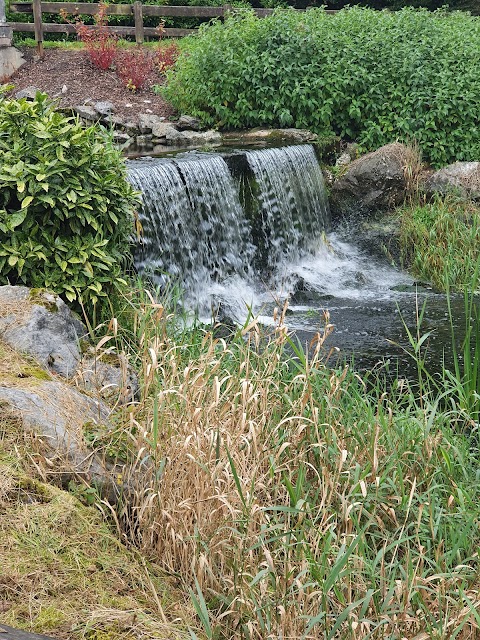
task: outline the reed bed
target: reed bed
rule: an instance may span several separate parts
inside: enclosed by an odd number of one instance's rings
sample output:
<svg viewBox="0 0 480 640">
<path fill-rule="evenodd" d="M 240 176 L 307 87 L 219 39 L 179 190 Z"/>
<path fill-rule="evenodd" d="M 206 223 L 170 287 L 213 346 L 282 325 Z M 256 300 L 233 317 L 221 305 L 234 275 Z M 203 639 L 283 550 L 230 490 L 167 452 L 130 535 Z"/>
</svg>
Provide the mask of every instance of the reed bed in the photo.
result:
<svg viewBox="0 0 480 640">
<path fill-rule="evenodd" d="M 128 339 L 131 361 L 142 370 L 142 398 L 124 412 L 131 452 L 128 485 L 135 488 L 121 502 L 116 515 L 122 534 L 163 567 L 190 595 L 203 633 L 191 631 L 191 636 L 221 639 L 352 638 L 428 639 L 480 637 L 480 582 L 478 570 L 479 514 L 478 453 L 468 432 L 463 433 L 450 408 L 433 393 L 398 379 L 387 393 L 380 382 L 367 384 L 348 368 L 330 370 L 322 342 L 331 330 L 328 318 L 307 350 L 298 345 L 287 329 L 285 310 L 277 312 L 274 327 L 266 331 L 254 318 L 227 340 L 218 338 L 214 329 L 179 329 L 162 305 L 145 295 L 134 306 L 134 323 Z M 117 342 L 121 344 L 121 330 L 113 323 Z"/>
</svg>

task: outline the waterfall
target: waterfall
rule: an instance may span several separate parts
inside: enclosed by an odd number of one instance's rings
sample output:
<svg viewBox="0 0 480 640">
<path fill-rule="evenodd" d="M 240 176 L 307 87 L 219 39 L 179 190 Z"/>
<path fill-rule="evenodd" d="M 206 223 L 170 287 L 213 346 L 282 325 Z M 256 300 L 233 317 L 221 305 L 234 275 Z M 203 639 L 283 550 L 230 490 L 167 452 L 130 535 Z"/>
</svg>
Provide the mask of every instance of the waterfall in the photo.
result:
<svg viewBox="0 0 480 640">
<path fill-rule="evenodd" d="M 188 153 L 167 159 L 146 159 L 129 162 L 128 169 L 130 183 L 141 193 L 142 206 L 139 215 L 144 237 L 134 253 L 138 272 L 149 275 L 158 285 L 164 283 L 168 277 L 181 281 L 186 297 L 206 300 L 210 294 L 220 296 L 225 283 L 234 281 L 237 290 L 254 287 L 255 280 L 274 283 L 276 274 L 288 264 L 314 252 L 322 241 L 322 234 L 329 221 L 328 203 L 322 174 L 312 146 L 304 145 L 233 153 L 222 155 L 218 153 Z"/>
<path fill-rule="evenodd" d="M 319 168 L 313 147 L 309 145 L 272 148 L 247 152 L 246 159 L 255 177 L 257 193 L 258 213 L 263 239 L 264 260 L 270 269 L 277 269 L 286 263 L 299 258 L 303 254 L 311 253 L 318 249 L 322 234 L 329 222 L 328 200 L 322 174 Z"/>
<path fill-rule="evenodd" d="M 249 228 L 239 201 L 238 189 L 223 158 L 218 155 L 188 156 L 175 160 L 150 160 L 130 163 L 129 178 L 132 185 L 141 193 L 142 205 L 139 218 L 143 229 L 143 237 L 135 252 L 136 265 L 139 272 L 148 275 L 158 284 L 162 284 L 167 276 L 181 280 L 186 290 L 191 290 L 210 280 L 218 281 L 234 273 L 248 276 L 254 248 L 249 241 Z"/>
</svg>

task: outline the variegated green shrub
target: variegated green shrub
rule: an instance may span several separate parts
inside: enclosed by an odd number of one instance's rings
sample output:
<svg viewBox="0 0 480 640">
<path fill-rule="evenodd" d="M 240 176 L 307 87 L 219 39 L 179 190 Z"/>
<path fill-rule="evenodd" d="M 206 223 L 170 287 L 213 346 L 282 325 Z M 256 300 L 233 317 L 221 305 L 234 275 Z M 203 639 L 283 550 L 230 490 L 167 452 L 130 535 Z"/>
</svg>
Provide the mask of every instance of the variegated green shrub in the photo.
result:
<svg viewBox="0 0 480 640">
<path fill-rule="evenodd" d="M 56 110 L 45 94 L 37 94 L 35 101 L 0 99 L 0 283 L 21 284 L 49 289 L 76 303 L 89 309 L 116 287 L 123 285 L 123 265 L 129 254 L 129 237 L 133 228 L 133 213 L 136 202 L 136 195 L 127 181 L 124 163 L 106 131 L 96 126 L 83 128 L 76 118 L 68 117 Z"/>
</svg>

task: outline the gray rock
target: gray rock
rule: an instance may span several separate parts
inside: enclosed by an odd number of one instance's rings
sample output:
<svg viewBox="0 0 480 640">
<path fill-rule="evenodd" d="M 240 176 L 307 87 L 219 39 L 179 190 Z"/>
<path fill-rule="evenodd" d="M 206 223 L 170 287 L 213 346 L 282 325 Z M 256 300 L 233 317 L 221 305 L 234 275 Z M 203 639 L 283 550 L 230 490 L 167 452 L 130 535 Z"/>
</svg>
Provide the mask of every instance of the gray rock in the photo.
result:
<svg viewBox="0 0 480 640">
<path fill-rule="evenodd" d="M 335 181 L 331 193 L 330 203 L 333 217 L 347 217 L 351 214 L 369 216 L 390 210 L 402 203 L 407 194 L 409 186 L 409 167 L 419 166 L 419 158 L 411 149 L 399 143 L 393 143 L 361 157 L 351 163 L 344 174 Z"/>
<path fill-rule="evenodd" d="M 178 120 L 177 125 L 178 129 L 183 130 L 191 130 L 198 131 L 202 129 L 201 123 L 199 119 L 192 116 L 186 115 L 182 115 Z"/>
<path fill-rule="evenodd" d="M 75 107 L 74 106 L 74 110 L 77 115 L 85 120 L 92 121 L 96 121 L 99 119 L 99 115 L 95 109 L 95 108 L 89 105 L 79 105 Z"/>
<path fill-rule="evenodd" d="M 45 368 L 64 377 L 71 377 L 75 374 L 80 358 L 79 340 L 87 333 L 82 323 L 58 296 L 45 292 L 36 292 L 25 287 L 1 286 L 0 291 L 0 338 L 17 351 L 26 353 L 32 356 Z"/>
<path fill-rule="evenodd" d="M 79 476 L 90 482 L 94 482 L 100 485 L 110 497 L 115 491 L 110 468 L 101 457 L 95 454 L 87 448 L 84 438 L 84 426 L 89 423 L 103 425 L 108 424 L 110 409 L 102 402 L 86 396 L 70 386 L 57 380 L 47 381 L 36 381 L 25 386 L 22 379 L 20 386 L 0 386 L 0 403 L 6 404 L 21 416 L 24 428 L 39 435 L 48 449 L 50 458 L 54 458 L 55 472 L 68 477 Z"/>
<path fill-rule="evenodd" d="M 115 108 L 113 103 L 109 101 L 99 101 L 94 104 L 94 108 L 98 114 L 102 116 L 107 117 L 111 115 Z"/>
<path fill-rule="evenodd" d="M 314 142 L 318 141 L 318 136 L 309 130 L 297 129 L 269 129 L 255 128 L 247 131 L 227 133 L 223 135 L 225 139 L 230 139 L 248 143 L 265 142 L 285 142 L 295 144 Z"/>
<path fill-rule="evenodd" d="M 121 129 L 130 134 L 136 134 L 139 130 L 138 123 L 130 119 L 126 120 L 120 116 L 114 115 L 110 117 L 109 122 L 116 128 Z"/>
<path fill-rule="evenodd" d="M 134 142 L 133 141 L 133 140 L 129 134 L 120 132 L 114 132 L 113 137 L 114 142 L 117 144 L 125 145 L 125 144 Z"/>
<path fill-rule="evenodd" d="M 40 90 L 36 87 L 32 85 L 18 91 L 14 94 L 15 99 L 21 99 L 25 98 L 28 100 L 34 100 L 36 95 Z"/>
<path fill-rule="evenodd" d="M 172 128 L 166 135 L 166 140 L 168 145 L 182 146 L 186 147 L 191 146 L 199 146 L 216 144 L 220 144 L 222 140 L 221 134 L 217 131 L 211 130 L 203 132 L 187 131 L 178 131 Z"/>
<path fill-rule="evenodd" d="M 26 61 L 20 51 L 11 45 L 11 38 L 4 38 L 0 37 L 0 79 L 4 81 L 11 77 L 20 67 L 24 65 Z"/>
<path fill-rule="evenodd" d="M 80 365 L 76 380 L 77 386 L 83 390 L 94 393 L 96 397 L 101 397 L 113 404 L 118 404 L 123 405 L 134 401 L 139 391 L 139 385 L 138 378 L 126 361 L 125 357 L 109 354 L 112 359 L 116 360 L 116 366 L 99 358 L 85 358 Z"/>
<path fill-rule="evenodd" d="M 150 133 L 150 135 L 141 135 L 136 137 L 136 142 L 137 146 L 141 147 L 150 146 L 152 142 L 153 137 Z"/>
<path fill-rule="evenodd" d="M 152 133 L 153 127 L 164 122 L 166 118 L 146 113 L 141 113 L 138 118 L 138 127 L 141 133 Z"/>
<path fill-rule="evenodd" d="M 439 193 L 444 194 L 455 190 L 465 197 L 480 197 L 480 162 L 456 162 L 437 171 L 426 180 L 425 185 L 425 189 L 427 193 Z"/>
<path fill-rule="evenodd" d="M 171 133 L 177 131 L 176 126 L 169 122 L 163 122 L 152 125 L 152 135 L 157 139 L 164 139 Z"/>
</svg>

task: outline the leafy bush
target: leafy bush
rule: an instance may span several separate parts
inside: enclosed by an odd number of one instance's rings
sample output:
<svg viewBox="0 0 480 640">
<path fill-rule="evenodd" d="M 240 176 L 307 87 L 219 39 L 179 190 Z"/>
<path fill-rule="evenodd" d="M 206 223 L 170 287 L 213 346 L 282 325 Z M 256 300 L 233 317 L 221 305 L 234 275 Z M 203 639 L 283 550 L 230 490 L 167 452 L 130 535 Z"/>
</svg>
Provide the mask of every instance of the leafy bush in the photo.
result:
<svg viewBox="0 0 480 640">
<path fill-rule="evenodd" d="M 180 49 L 175 41 L 164 46 L 158 47 L 155 53 L 155 63 L 159 72 L 163 74 L 170 68 L 174 65 L 180 53 Z"/>
<path fill-rule="evenodd" d="M 118 51 L 115 60 L 117 74 L 128 89 L 135 91 L 143 88 L 154 70 L 155 62 L 154 56 L 151 51 L 138 46 L 133 49 L 123 49 Z"/>
<path fill-rule="evenodd" d="M 400 240 L 403 262 L 419 277 L 430 282 L 437 288 L 444 291 L 448 288 L 462 290 L 469 285 L 478 268 L 480 240 L 480 208 L 473 203 L 459 200 L 453 196 L 449 196 L 443 200 L 438 198 L 434 203 L 414 204 L 400 209 L 401 221 L 401 231 Z"/>
<path fill-rule="evenodd" d="M 84 129 L 76 119 L 67 117 L 55 110 L 45 95 L 37 94 L 35 101 L 0 99 L 0 282 L 47 288 L 62 295 L 69 301 L 77 301 L 90 309 L 113 288 L 123 285 L 121 265 L 128 253 L 128 238 L 133 228 L 133 210 L 136 200 L 135 193 L 127 182 L 125 170 L 121 157 L 106 132 L 94 126 Z"/>
<path fill-rule="evenodd" d="M 98 13 L 94 15 L 94 25 L 87 25 L 78 17 L 74 22 L 76 32 L 81 42 L 85 45 L 87 56 L 91 63 L 99 69 L 106 70 L 110 68 L 114 60 L 117 50 L 117 37 L 109 29 L 108 24 L 107 5 L 100 1 Z M 60 14 L 64 20 L 71 23 L 66 12 L 63 9 Z"/>
<path fill-rule="evenodd" d="M 406 140 L 416 139 L 426 158 L 436 165 L 445 164 L 454 159 L 467 160 L 480 158 L 480 87 L 477 62 L 480 56 L 480 21 L 464 14 L 405 9 L 395 14 L 352 7 L 332 16 L 321 9 L 313 9 L 301 14 L 291 11 L 276 11 L 273 16 L 259 21 L 251 12 L 241 12 L 228 18 L 224 24 L 217 22 L 200 30 L 199 36 L 185 39 L 181 44 L 183 52 L 176 64 L 175 73 L 170 73 L 165 95 L 179 111 L 198 116 L 208 125 L 239 128 L 263 125 L 308 127 L 322 134 L 334 134 L 357 141 L 366 149 L 376 148 L 395 139 Z"/>
</svg>

